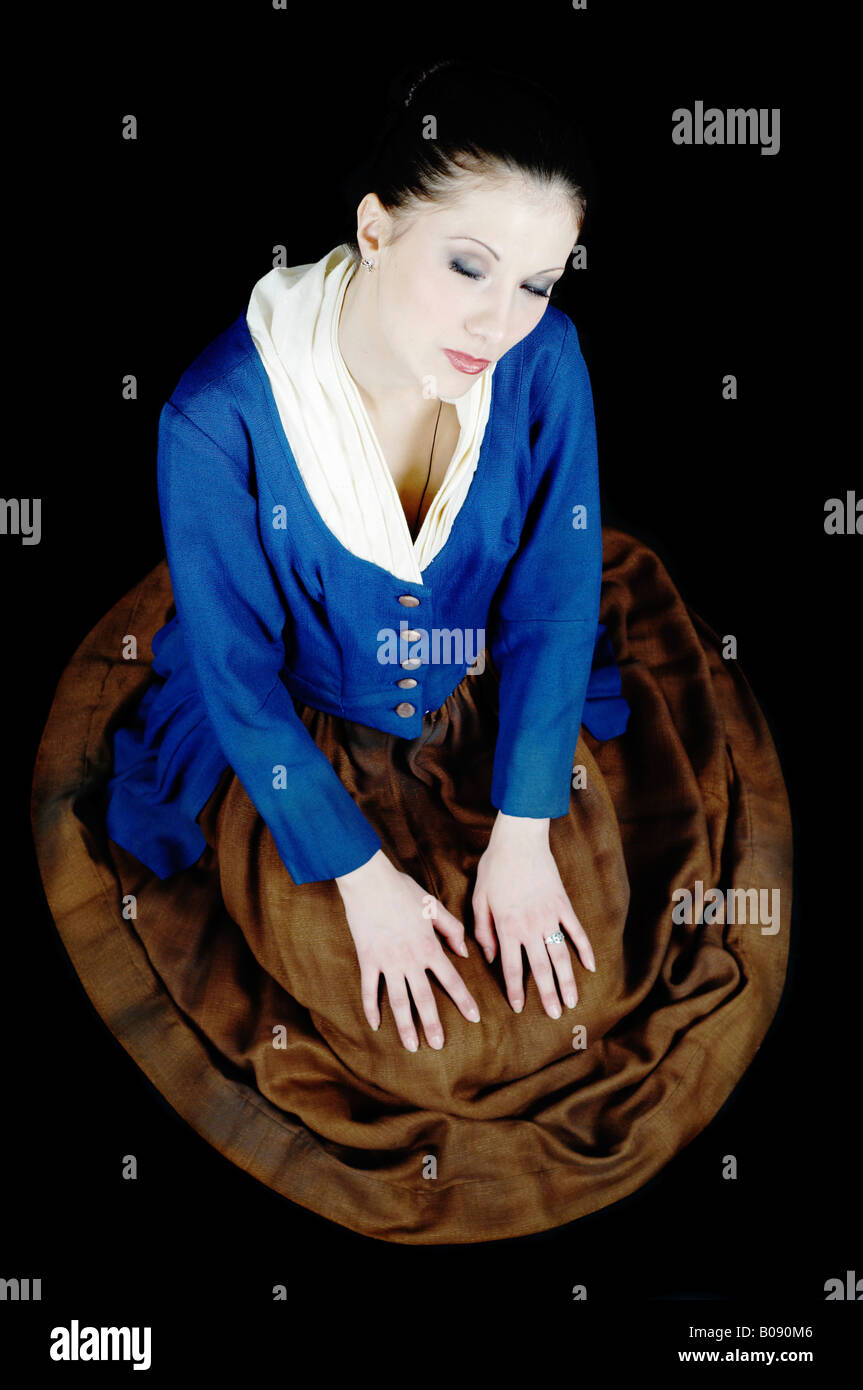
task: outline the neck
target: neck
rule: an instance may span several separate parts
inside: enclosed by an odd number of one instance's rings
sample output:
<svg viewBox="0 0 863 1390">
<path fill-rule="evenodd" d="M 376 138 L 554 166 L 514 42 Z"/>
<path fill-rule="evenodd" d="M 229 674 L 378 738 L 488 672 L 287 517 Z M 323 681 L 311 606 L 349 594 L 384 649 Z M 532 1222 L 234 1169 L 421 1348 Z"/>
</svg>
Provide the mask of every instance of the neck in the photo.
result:
<svg viewBox="0 0 863 1390">
<path fill-rule="evenodd" d="M 437 412 L 438 402 L 424 399 L 419 381 L 407 375 L 389 350 L 380 333 L 377 299 L 377 283 L 374 278 L 378 271 L 369 272 L 358 267 L 349 281 L 343 299 L 338 328 L 338 345 L 347 370 L 360 390 L 368 409 L 381 415 L 394 411 L 426 413 L 432 404 Z"/>
</svg>

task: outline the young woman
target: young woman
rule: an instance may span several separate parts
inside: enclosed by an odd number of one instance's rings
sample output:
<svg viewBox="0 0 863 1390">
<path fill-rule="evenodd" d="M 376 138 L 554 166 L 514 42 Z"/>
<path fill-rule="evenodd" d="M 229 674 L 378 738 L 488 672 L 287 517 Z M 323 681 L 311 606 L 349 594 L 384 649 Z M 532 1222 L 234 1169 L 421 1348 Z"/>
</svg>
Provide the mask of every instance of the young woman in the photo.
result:
<svg viewBox="0 0 863 1390">
<path fill-rule="evenodd" d="M 408 82 L 354 187 L 355 233 L 312 264 L 272 270 L 256 283 L 244 312 L 186 370 L 160 415 L 157 486 L 168 558 L 88 638 L 109 656 L 110 680 L 58 692 L 37 770 L 33 820 L 49 900 L 80 975 L 106 1020 L 167 1097 L 222 1151 L 284 1194 L 358 1231 L 417 1242 L 493 1239 L 552 1227 L 630 1192 L 710 1119 L 755 1051 L 775 1009 L 784 975 L 790 895 L 790 830 L 784 786 L 768 731 L 740 672 L 725 670 L 715 635 L 690 613 L 649 550 L 601 524 L 591 384 L 573 323 L 549 301 L 579 241 L 586 203 L 570 125 L 544 94 L 509 75 L 445 62 Z M 673 892 L 693 883 L 754 882 L 769 865 L 769 887 L 784 886 L 785 931 L 771 938 L 720 918 L 673 922 Z M 94 870 L 115 906 L 82 943 L 79 912 L 91 904 Z M 64 798 L 79 871 L 58 861 L 56 805 Z M 59 759 L 88 711 L 73 794 Z M 746 748 L 746 817 L 734 747 Z M 123 660 L 129 635 L 137 636 L 137 664 Z"/>
</svg>

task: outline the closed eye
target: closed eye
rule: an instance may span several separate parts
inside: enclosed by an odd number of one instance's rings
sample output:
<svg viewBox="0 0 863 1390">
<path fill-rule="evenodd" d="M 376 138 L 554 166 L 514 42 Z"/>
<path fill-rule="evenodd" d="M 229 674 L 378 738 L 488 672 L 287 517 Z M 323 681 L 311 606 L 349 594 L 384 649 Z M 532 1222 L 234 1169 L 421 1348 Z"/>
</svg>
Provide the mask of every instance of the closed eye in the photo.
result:
<svg viewBox="0 0 863 1390">
<path fill-rule="evenodd" d="M 456 260 L 452 260 L 449 264 L 450 269 L 459 274 L 475 280 L 483 278 L 480 273 L 470 271 L 462 265 Z M 533 295 L 548 300 L 552 300 L 555 296 L 553 286 L 548 291 L 528 286 L 523 286 L 521 288 Z"/>
</svg>

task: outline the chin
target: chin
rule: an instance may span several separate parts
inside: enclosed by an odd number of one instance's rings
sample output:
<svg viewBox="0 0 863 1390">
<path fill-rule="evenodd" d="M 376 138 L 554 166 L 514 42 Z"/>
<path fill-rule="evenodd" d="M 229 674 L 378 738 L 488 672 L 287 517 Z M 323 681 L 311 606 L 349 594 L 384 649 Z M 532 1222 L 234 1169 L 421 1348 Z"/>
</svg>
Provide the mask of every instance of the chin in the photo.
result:
<svg viewBox="0 0 863 1390">
<path fill-rule="evenodd" d="M 461 373 L 454 373 L 458 378 L 458 383 L 446 393 L 453 397 L 459 397 L 467 393 L 477 381 L 478 377 L 486 373 L 479 373 L 472 376 Z"/>
<path fill-rule="evenodd" d="M 476 380 L 475 378 L 453 370 L 446 379 L 439 378 L 438 385 L 441 399 L 448 401 L 459 399 L 467 393 Z"/>
</svg>

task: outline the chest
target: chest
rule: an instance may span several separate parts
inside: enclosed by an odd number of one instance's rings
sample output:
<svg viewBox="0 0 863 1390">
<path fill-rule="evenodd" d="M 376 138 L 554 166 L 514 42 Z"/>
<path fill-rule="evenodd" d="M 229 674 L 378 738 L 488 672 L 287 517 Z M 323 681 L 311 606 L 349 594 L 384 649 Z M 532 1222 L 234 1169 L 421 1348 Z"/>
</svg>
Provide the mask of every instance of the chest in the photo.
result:
<svg viewBox="0 0 863 1390">
<path fill-rule="evenodd" d="M 411 534 L 415 538 L 442 483 L 457 447 L 460 434 L 460 424 L 455 405 L 443 402 L 438 419 L 436 408 L 419 419 L 385 418 L 378 415 L 371 419 L 380 448 L 395 485 Z"/>
</svg>

